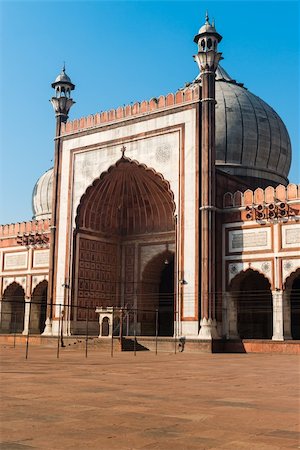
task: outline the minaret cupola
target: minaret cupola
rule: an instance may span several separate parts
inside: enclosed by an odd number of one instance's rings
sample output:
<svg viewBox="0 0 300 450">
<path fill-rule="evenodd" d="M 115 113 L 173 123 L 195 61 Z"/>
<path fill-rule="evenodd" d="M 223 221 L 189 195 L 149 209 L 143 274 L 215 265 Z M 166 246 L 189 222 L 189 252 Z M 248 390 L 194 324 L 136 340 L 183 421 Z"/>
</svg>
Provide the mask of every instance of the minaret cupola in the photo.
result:
<svg viewBox="0 0 300 450">
<path fill-rule="evenodd" d="M 198 46 L 198 54 L 193 57 L 197 63 L 199 67 L 200 71 L 205 70 L 211 69 L 215 71 L 217 67 L 219 62 L 222 58 L 220 53 L 218 53 L 218 43 L 222 40 L 222 36 L 217 32 L 215 27 L 214 20 L 211 25 L 209 21 L 208 13 L 206 13 L 206 17 L 205 24 L 199 29 L 198 34 L 194 37 L 194 41 Z"/>
<path fill-rule="evenodd" d="M 55 92 L 55 96 L 50 100 L 52 104 L 57 117 L 60 116 L 62 122 L 66 122 L 68 118 L 68 114 L 71 106 L 75 103 L 71 97 L 71 91 L 75 89 L 75 85 L 71 81 L 70 77 L 66 74 L 65 69 L 65 64 L 62 70 L 55 80 L 51 85 Z"/>
</svg>

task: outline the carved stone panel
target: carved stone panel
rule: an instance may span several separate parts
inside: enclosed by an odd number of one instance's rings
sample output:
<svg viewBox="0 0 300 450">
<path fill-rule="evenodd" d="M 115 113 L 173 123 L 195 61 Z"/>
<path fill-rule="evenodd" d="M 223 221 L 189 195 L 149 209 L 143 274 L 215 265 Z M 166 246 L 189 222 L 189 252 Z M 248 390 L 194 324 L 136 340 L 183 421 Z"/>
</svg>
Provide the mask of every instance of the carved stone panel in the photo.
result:
<svg viewBox="0 0 300 450">
<path fill-rule="evenodd" d="M 78 303 L 77 320 L 86 320 L 87 307 L 89 307 L 89 320 L 97 320 L 97 316 L 95 312 L 96 307 L 117 306 L 119 302 L 118 283 L 118 276 L 119 272 L 118 261 L 118 256 L 119 252 L 117 243 L 94 240 L 81 237 L 79 241 L 79 256 L 78 279 Z"/>
</svg>

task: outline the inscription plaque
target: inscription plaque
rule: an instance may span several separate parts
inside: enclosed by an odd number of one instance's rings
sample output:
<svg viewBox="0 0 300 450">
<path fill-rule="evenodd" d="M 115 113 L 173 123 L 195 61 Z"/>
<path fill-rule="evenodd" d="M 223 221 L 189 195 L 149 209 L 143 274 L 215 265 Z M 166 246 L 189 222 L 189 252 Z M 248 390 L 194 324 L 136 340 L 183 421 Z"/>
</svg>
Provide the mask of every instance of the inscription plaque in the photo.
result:
<svg viewBox="0 0 300 450">
<path fill-rule="evenodd" d="M 17 252 L 13 253 L 6 253 L 4 256 L 4 270 L 17 269 L 22 269 L 27 268 L 27 252 Z"/>
<path fill-rule="evenodd" d="M 229 232 L 229 252 L 238 252 L 246 250 L 256 250 L 254 249 L 260 250 L 268 248 L 269 244 L 269 230 L 253 230 L 234 230 Z"/>
<path fill-rule="evenodd" d="M 286 235 L 286 239 L 285 240 L 286 244 L 299 244 L 300 242 L 300 228 L 298 228 L 294 227 L 296 228 L 287 229 L 285 235 Z"/>
<path fill-rule="evenodd" d="M 49 263 L 49 251 L 48 249 L 46 250 L 38 250 L 34 251 L 33 260 L 33 267 L 48 267 Z"/>
</svg>

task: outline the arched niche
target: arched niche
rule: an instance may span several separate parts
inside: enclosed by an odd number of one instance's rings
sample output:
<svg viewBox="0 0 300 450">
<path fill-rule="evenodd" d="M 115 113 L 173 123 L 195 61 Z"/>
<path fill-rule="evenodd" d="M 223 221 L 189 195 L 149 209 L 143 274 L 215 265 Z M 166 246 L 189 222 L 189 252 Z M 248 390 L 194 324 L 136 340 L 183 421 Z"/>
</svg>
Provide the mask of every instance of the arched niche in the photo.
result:
<svg viewBox="0 0 300 450">
<path fill-rule="evenodd" d="M 5 289 L 2 300 L 1 307 L 1 333 L 22 333 L 24 328 L 25 302 L 25 293 L 23 288 L 19 283 L 13 282 Z"/>
<path fill-rule="evenodd" d="M 271 286 L 269 280 L 261 273 L 252 269 L 247 269 L 246 271 L 242 271 L 233 278 L 230 284 L 230 290 L 231 306 L 234 310 L 234 315 L 236 322 L 236 332 L 239 337 L 243 339 L 271 339 L 273 326 L 273 307 Z"/>
<path fill-rule="evenodd" d="M 101 327 L 101 337 L 109 337 L 110 333 L 110 318 L 106 316 L 102 318 Z"/>
<path fill-rule="evenodd" d="M 92 311 L 97 307 L 137 306 L 137 293 L 140 289 L 141 247 L 151 254 L 157 253 L 157 249 L 167 242 L 174 246 L 175 240 L 175 209 L 174 196 L 167 181 L 158 173 L 142 164 L 122 156 L 120 160 L 106 172 L 93 182 L 82 197 L 77 210 L 75 237 L 73 298 L 78 299 L 78 307 L 74 313 L 78 325 L 85 320 L 86 306 Z M 98 320 L 95 314 L 93 320 Z"/>
</svg>

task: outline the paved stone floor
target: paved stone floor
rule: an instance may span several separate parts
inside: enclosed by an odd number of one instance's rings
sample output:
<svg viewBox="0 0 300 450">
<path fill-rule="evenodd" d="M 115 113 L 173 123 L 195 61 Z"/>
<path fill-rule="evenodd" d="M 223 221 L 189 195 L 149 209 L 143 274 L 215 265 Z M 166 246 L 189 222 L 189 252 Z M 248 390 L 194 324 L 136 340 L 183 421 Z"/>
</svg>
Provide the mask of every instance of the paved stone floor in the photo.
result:
<svg viewBox="0 0 300 450">
<path fill-rule="evenodd" d="M 24 357 L 24 347 L 8 347 L 1 347 L 1 449 L 8 450 L 45 449 L 98 449 L 102 450 L 153 449 L 171 450 L 208 449 L 279 449 L 300 448 L 299 411 L 299 359 L 296 355 L 268 354 L 155 354 L 148 352 L 140 352 L 135 356 L 131 353 L 116 353 L 112 359 L 109 354 L 92 351 L 85 360 L 83 349 L 61 351 L 60 358 L 56 360 L 56 349 L 50 348 L 30 347 L 28 361 Z"/>
</svg>

